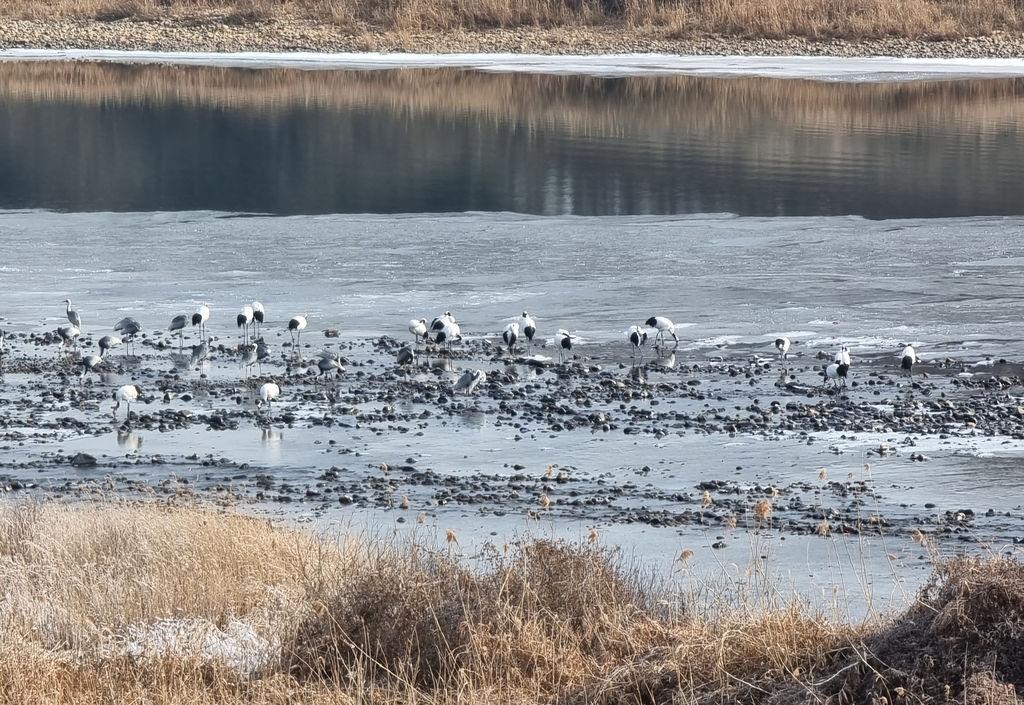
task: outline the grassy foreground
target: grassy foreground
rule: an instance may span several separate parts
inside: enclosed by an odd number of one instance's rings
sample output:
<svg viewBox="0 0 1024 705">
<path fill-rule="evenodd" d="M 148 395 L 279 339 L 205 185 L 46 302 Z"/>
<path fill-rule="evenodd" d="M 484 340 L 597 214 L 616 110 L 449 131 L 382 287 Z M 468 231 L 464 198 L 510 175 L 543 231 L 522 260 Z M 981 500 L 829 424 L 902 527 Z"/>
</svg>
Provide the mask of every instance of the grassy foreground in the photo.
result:
<svg viewBox="0 0 1024 705">
<path fill-rule="evenodd" d="M 921 702 L 1016 703 L 1015 689 L 1024 687 L 1024 565 L 1013 560 L 965 558 L 938 564 L 933 580 L 908 612 L 863 625 L 837 623 L 800 606 L 731 605 L 693 595 L 670 595 L 596 545 L 538 541 L 487 551 L 470 561 L 458 551 L 363 538 L 332 540 L 231 513 L 144 504 L 79 506 L 8 503 L 0 506 L 0 698 L 3 703 L 715 703 L 916 703 Z"/>
<path fill-rule="evenodd" d="M 853 40 L 898 38 L 930 40 L 988 36 L 999 32 L 1016 33 L 1024 29 L 1024 6 L 1020 0 L 777 0 L 769 3 L 762 0 L 6 0 L 0 4 L 0 17 L 46 21 L 70 18 L 107 22 L 121 20 L 176 20 L 191 24 L 255 25 L 272 21 L 305 20 L 327 23 L 349 33 L 379 33 L 478 31 L 495 29 L 618 26 L 630 31 L 645 30 L 670 39 L 710 36 L 769 39 L 794 37 Z"/>
</svg>

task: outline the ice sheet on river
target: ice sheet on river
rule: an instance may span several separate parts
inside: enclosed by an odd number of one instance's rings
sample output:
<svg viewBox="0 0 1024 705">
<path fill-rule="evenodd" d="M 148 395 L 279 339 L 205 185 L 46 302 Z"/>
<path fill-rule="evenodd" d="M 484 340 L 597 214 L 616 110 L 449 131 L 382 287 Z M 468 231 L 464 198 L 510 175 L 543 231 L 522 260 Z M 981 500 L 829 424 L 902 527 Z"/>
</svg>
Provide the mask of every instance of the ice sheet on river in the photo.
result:
<svg viewBox="0 0 1024 705">
<path fill-rule="evenodd" d="M 365 70 L 450 67 L 504 73 L 580 74 L 607 77 L 677 75 L 733 77 L 754 76 L 849 82 L 894 82 L 932 79 L 999 78 L 1024 76 L 1024 58 L 961 59 L 873 57 L 864 58 L 792 56 L 786 57 L 735 56 L 683 56 L 659 54 L 632 54 L 557 56 L 521 54 L 416 54 L 346 53 L 176 52 L 97 50 L 9 49 L 0 51 L 0 60 L 47 61 L 64 60 L 178 64 L 249 68 L 272 68 Z"/>
</svg>

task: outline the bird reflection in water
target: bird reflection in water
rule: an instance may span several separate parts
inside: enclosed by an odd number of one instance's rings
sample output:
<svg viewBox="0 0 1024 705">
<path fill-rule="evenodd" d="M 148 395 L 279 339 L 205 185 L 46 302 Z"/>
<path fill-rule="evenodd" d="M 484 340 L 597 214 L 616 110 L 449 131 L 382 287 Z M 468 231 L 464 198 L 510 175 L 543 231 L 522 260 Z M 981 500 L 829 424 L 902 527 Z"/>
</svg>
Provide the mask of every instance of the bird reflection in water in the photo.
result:
<svg viewBox="0 0 1024 705">
<path fill-rule="evenodd" d="M 660 356 L 648 364 L 652 369 L 674 369 L 676 365 L 676 356 L 674 352 L 672 352 L 665 356 Z"/>
<path fill-rule="evenodd" d="M 430 364 L 431 368 L 440 369 L 447 372 L 451 372 L 455 371 L 454 359 L 447 357 L 431 358 Z"/>
<path fill-rule="evenodd" d="M 281 429 L 268 426 L 263 426 L 261 429 L 261 439 L 264 445 L 270 448 L 279 448 L 282 441 L 283 435 Z"/>
<path fill-rule="evenodd" d="M 122 427 L 117 430 L 117 442 L 120 447 L 131 452 L 137 452 L 140 448 L 143 442 L 142 436 L 135 432 Z"/>
</svg>

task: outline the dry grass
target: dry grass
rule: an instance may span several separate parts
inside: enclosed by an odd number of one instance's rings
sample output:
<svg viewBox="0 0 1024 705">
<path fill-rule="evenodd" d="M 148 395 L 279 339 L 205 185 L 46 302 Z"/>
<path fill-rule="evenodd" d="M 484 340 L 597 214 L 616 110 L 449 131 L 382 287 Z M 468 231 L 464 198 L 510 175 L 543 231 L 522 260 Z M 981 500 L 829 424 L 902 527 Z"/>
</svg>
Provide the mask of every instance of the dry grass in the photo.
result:
<svg viewBox="0 0 1024 705">
<path fill-rule="evenodd" d="M 374 33 L 477 31 L 498 28 L 590 27 L 612 25 L 666 30 L 658 36 L 685 37 L 712 35 L 749 38 L 876 39 L 880 38 L 941 39 L 986 36 L 998 31 L 1019 32 L 1024 26 L 1024 6 L 1020 0 L 782 0 L 767 3 L 757 0 L 7 0 L 0 5 L 0 15 L 20 19 L 84 18 L 102 21 L 171 19 L 184 23 L 254 25 L 278 20 L 305 19 L 331 23 L 353 34 Z"/>
<path fill-rule="evenodd" d="M 706 608 L 701 601 L 664 591 L 649 575 L 622 563 L 599 545 L 533 541 L 464 558 L 455 542 L 438 549 L 412 542 L 327 539 L 229 513 L 145 504 L 73 506 L 47 504 L 0 505 L 0 703 L 519 703 L 688 703 L 921 702 L 1016 703 L 1014 689 L 1024 686 L 1024 566 L 1014 560 L 967 558 L 941 563 L 914 608 L 891 619 L 860 625 L 842 624 L 801 606 Z"/>
</svg>

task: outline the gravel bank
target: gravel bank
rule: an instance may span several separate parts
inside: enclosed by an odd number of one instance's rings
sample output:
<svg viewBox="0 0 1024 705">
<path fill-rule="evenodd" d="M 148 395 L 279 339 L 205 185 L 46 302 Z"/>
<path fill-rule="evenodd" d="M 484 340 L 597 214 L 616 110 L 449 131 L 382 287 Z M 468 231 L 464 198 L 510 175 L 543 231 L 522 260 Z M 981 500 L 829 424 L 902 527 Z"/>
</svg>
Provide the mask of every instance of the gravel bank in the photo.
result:
<svg viewBox="0 0 1024 705">
<path fill-rule="evenodd" d="M 647 52 L 687 55 L 747 55 L 780 56 L 795 55 L 853 57 L 886 56 L 912 58 L 1008 58 L 1024 56 L 1024 36 L 1003 34 L 953 41 L 922 41 L 897 38 L 856 42 L 838 40 L 812 41 L 800 38 L 779 40 L 708 37 L 680 40 L 667 37 L 667 30 L 655 28 L 597 27 L 540 29 L 525 28 L 443 34 L 406 32 L 398 33 L 370 32 L 353 33 L 348 29 L 307 20 L 283 19 L 239 25 L 227 24 L 217 20 L 165 19 L 150 21 L 123 20 L 108 22 L 64 19 L 46 22 L 0 18 L 0 48 L 101 49 L 176 51 L 296 51 L 341 52 L 364 51 L 430 53 L 499 52 L 550 54 L 601 54 Z"/>
</svg>

